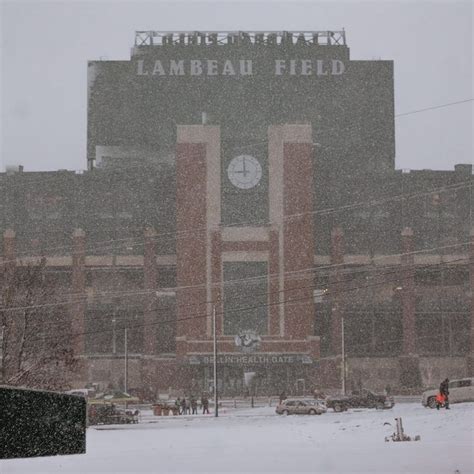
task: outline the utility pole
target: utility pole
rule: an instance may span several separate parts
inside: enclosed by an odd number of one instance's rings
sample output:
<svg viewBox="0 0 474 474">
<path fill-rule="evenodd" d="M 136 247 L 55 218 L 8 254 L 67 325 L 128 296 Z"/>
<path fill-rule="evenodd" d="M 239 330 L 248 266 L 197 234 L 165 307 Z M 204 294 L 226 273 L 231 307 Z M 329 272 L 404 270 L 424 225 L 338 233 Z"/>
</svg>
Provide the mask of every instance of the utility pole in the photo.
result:
<svg viewBox="0 0 474 474">
<path fill-rule="evenodd" d="M 115 313 L 114 316 L 112 320 L 112 337 L 113 335 L 112 344 L 112 352 L 115 357 L 116 353 L 116 324 Z"/>
<path fill-rule="evenodd" d="M 214 375 L 214 393 L 215 413 L 215 417 L 218 417 L 218 398 L 217 375 L 217 341 L 216 318 L 216 306 L 217 305 L 213 304 L 213 348 L 213 359 L 214 365 L 213 363 Z"/>
<path fill-rule="evenodd" d="M 124 360 L 125 364 L 124 381 L 124 392 L 128 394 L 128 328 L 125 328 L 124 333 Z"/>
<path fill-rule="evenodd" d="M 346 373 L 345 352 L 345 348 L 344 321 L 344 317 L 342 317 L 341 320 L 341 352 L 342 358 L 341 362 L 342 370 L 342 392 L 344 396 L 346 393 Z"/>
</svg>

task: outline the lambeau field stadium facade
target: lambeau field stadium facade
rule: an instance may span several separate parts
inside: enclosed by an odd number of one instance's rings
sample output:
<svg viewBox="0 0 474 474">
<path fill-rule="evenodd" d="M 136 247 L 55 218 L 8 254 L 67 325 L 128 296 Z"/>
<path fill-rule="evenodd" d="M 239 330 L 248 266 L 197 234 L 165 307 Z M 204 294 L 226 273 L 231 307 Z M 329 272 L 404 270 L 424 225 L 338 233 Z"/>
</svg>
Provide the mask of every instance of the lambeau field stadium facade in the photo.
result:
<svg viewBox="0 0 474 474">
<path fill-rule="evenodd" d="M 394 64 L 389 60 L 352 60 L 344 31 L 278 32 L 167 32 L 137 31 L 130 61 L 101 60 L 88 62 L 87 171 L 28 172 L 22 169 L 1 174 L 3 259 L 11 271 L 40 256 L 46 257 L 46 276 L 61 292 L 77 296 L 59 308 L 74 351 L 81 361 L 69 384 L 79 387 L 90 383 L 123 386 L 124 335 L 127 328 L 128 388 L 139 393 L 156 393 L 172 389 L 195 393 L 213 388 L 213 324 L 215 319 L 218 345 L 219 388 L 224 395 L 306 393 L 318 387 L 340 389 L 344 367 L 346 385 L 383 389 L 388 385 L 402 393 L 436 383 L 443 377 L 472 375 L 474 343 L 474 248 L 472 228 L 472 165 L 459 163 L 452 171 L 395 169 Z"/>
</svg>

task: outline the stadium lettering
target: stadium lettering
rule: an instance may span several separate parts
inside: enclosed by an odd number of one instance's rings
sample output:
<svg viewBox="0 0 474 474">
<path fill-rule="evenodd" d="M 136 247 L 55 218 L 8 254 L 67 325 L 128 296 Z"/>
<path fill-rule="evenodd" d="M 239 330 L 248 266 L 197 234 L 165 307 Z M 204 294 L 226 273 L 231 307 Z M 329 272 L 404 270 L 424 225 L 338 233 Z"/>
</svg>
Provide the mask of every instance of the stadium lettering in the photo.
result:
<svg viewBox="0 0 474 474">
<path fill-rule="evenodd" d="M 315 75 L 319 76 L 336 75 L 342 75 L 345 71 L 345 64 L 340 60 L 310 60 L 306 59 L 302 60 L 289 60 L 277 59 L 275 62 L 275 75 L 279 76 L 284 75 Z"/>
<path fill-rule="evenodd" d="M 157 60 L 147 63 L 143 59 L 136 62 L 136 74 L 139 76 L 250 76 L 254 75 L 254 67 L 253 61 L 244 59 L 233 61 L 229 60 L 219 61 L 214 59 L 204 60 L 197 59 L 183 60 Z M 320 59 L 314 60 L 309 59 L 295 60 L 277 59 L 274 63 L 274 75 L 279 76 L 335 76 L 342 75 L 345 71 L 345 64 L 339 59 L 325 60 Z"/>
<path fill-rule="evenodd" d="M 218 60 L 204 60 L 192 59 L 186 62 L 183 60 L 171 60 L 167 62 L 159 60 L 157 60 L 150 64 L 146 64 L 144 60 L 138 60 L 136 74 L 139 76 L 183 76 L 187 75 L 196 76 L 200 76 L 204 75 L 211 76 L 215 76 L 219 75 L 226 76 L 249 76 L 253 75 L 253 65 L 252 60 L 245 60 L 233 61 L 227 60 L 220 63 Z"/>
</svg>

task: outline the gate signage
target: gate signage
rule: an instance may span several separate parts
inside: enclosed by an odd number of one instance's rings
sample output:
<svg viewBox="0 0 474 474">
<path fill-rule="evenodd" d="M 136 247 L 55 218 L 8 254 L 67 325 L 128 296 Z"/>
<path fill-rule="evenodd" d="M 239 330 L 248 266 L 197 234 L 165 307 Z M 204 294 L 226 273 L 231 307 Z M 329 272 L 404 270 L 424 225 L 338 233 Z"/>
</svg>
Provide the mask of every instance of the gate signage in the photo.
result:
<svg viewBox="0 0 474 474">
<path fill-rule="evenodd" d="M 221 354 L 217 356 L 217 364 L 240 365 L 265 365 L 288 364 L 313 364 L 314 360 L 310 355 L 304 354 L 280 353 L 261 353 L 257 354 Z M 186 360 L 190 365 L 211 365 L 214 361 L 214 357 L 210 354 L 199 354 L 188 356 Z"/>
</svg>

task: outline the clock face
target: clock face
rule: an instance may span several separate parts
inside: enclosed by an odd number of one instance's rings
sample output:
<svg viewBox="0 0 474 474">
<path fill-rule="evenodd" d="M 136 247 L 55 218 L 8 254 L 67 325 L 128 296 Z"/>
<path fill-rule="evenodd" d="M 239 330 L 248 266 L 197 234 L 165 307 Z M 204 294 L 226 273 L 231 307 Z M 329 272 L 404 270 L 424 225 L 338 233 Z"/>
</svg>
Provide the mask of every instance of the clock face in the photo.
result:
<svg viewBox="0 0 474 474">
<path fill-rule="evenodd" d="M 249 155 L 239 155 L 231 160 L 227 170 L 229 179 L 233 185 L 241 189 L 249 189 L 254 187 L 260 182 L 262 175 L 262 169 L 260 164 L 257 159 Z"/>
</svg>

